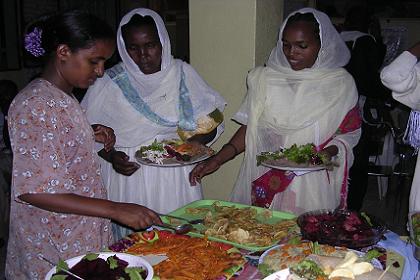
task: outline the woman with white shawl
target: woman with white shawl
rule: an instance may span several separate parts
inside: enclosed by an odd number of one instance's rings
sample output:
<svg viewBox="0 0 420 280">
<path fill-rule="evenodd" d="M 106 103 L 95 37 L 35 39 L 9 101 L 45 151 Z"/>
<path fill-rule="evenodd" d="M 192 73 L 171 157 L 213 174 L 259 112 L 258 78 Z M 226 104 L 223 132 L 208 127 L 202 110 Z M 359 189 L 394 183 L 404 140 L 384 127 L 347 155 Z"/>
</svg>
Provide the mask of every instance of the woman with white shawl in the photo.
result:
<svg viewBox="0 0 420 280">
<path fill-rule="evenodd" d="M 348 171 L 353 159 L 352 150 L 360 136 L 360 118 L 357 107 L 357 92 L 353 78 L 342 67 L 348 62 L 350 54 L 344 42 L 335 29 L 327 15 L 314 9 L 305 8 L 290 14 L 280 29 L 279 39 L 268 60 L 266 67 L 258 67 L 249 73 L 247 78 L 248 92 L 240 109 L 233 118 L 243 125 L 225 146 L 212 158 L 196 166 L 190 174 L 190 182 L 194 184 L 200 181 L 201 177 L 215 171 L 224 163 L 243 151 L 245 155 L 240 172 L 231 196 L 232 201 L 292 212 L 298 214 L 310 210 L 341 207 L 346 207 L 347 181 Z M 256 156 L 265 151 L 275 151 L 281 148 L 288 148 L 294 144 L 301 145 L 313 142 L 319 151 L 339 164 L 331 171 L 324 170 L 311 172 L 305 174 L 272 170 L 263 166 L 257 166 Z"/>
<path fill-rule="evenodd" d="M 197 140 L 203 143 L 214 141 L 223 132 L 223 125 L 220 125 L 225 104 L 224 99 L 204 82 L 195 70 L 188 64 L 172 57 L 169 37 L 163 21 L 158 14 L 148 9 L 133 9 L 122 18 L 117 33 L 117 45 L 122 62 L 107 70 L 106 74 L 90 88 L 82 102 L 90 123 L 99 123 L 113 128 L 117 139 L 114 150 L 110 153 L 99 152 L 102 158 L 101 167 L 102 176 L 110 200 L 138 203 L 146 206 L 160 213 L 167 213 L 196 200 L 202 199 L 202 188 L 190 186 L 187 176 L 194 166 L 170 167 L 140 166 L 134 159 L 135 152 L 142 146 L 150 145 L 154 140 L 167 140 L 179 138 Z M 120 238 L 128 233 L 127 229 L 114 226 L 114 238 Z M 216 111 L 218 118 L 211 118 Z"/>
<path fill-rule="evenodd" d="M 383 69 L 380 76 L 383 84 L 387 87 L 392 90 L 392 95 L 394 99 L 413 109 L 410 115 L 406 133 L 404 137 L 406 141 L 418 151 L 420 147 L 420 65 L 419 61 L 420 55 L 420 42 L 417 42 L 414 46 L 400 54 L 394 61 Z M 409 203 L 409 212 L 420 211 L 420 155 L 418 155 L 414 176 L 411 187 Z"/>
</svg>

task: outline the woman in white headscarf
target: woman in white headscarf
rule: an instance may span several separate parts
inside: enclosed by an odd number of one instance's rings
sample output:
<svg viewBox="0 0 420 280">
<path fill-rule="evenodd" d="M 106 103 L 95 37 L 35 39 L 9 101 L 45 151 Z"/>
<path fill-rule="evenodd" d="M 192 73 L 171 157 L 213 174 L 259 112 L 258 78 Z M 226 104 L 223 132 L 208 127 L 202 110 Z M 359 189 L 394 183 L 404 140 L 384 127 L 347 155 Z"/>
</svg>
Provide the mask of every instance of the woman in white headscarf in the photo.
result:
<svg viewBox="0 0 420 280">
<path fill-rule="evenodd" d="M 348 62 L 350 54 L 345 44 L 335 29 L 327 15 L 311 8 L 304 8 L 289 15 L 280 30 L 279 39 L 268 60 L 266 67 L 258 67 L 249 73 L 247 78 L 248 92 L 240 109 L 234 117 L 242 126 L 220 152 L 210 159 L 198 165 L 190 174 L 190 181 L 193 185 L 203 176 L 215 171 L 225 162 L 236 156 L 240 152 L 245 151 L 244 161 L 231 196 L 232 201 L 297 213 L 310 210 L 327 208 L 346 207 L 347 175 L 353 159 L 352 150 L 360 136 L 360 117 L 357 110 L 357 92 L 354 81 L 347 71 L 342 68 Z M 313 142 L 321 153 L 337 162 L 339 166 L 330 171 L 322 170 L 303 174 L 273 170 L 263 166 L 257 166 L 256 156 L 264 151 L 277 151 L 280 147 L 288 148 L 294 144 L 301 145 Z"/>
<path fill-rule="evenodd" d="M 89 89 L 82 103 L 90 122 L 103 124 L 113 128 L 117 139 L 114 152 L 106 153 L 103 149 L 99 153 L 102 158 L 102 177 L 107 188 L 109 200 L 139 203 L 161 213 L 168 213 L 188 203 L 202 198 L 202 187 L 191 187 L 188 181 L 188 175 L 193 166 L 163 168 L 136 164 L 134 158 L 135 152 L 142 146 L 151 144 L 155 139 L 159 140 L 180 138 L 199 141 L 206 144 L 215 140 L 223 131 L 221 111 L 225 108 L 225 101 L 220 95 L 207 85 L 194 69 L 188 64 L 172 57 L 169 37 L 163 21 L 158 14 L 148 9 L 133 9 L 121 19 L 117 34 L 117 45 L 122 62 L 113 67 Z M 114 236 L 118 238 L 128 233 L 125 229 L 114 226 Z"/>
</svg>

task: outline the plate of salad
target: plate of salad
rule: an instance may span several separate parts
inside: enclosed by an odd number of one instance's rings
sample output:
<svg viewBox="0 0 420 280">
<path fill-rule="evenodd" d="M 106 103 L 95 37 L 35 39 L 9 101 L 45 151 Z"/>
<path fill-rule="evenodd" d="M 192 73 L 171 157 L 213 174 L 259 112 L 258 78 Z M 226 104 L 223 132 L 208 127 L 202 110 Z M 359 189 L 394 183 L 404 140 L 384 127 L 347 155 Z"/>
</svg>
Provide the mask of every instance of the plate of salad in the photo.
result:
<svg viewBox="0 0 420 280">
<path fill-rule="evenodd" d="M 311 254 L 304 259 L 288 268 L 275 272 L 263 279 L 266 280 L 326 280 L 333 279 L 378 280 L 396 280 L 400 278 L 391 273 L 375 267 L 372 263 L 357 254 L 358 252 L 348 251 L 343 258 L 337 257 L 333 257 Z"/>
<path fill-rule="evenodd" d="M 213 155 L 214 151 L 210 148 L 197 142 L 185 142 L 181 140 L 169 140 L 157 141 L 156 139 L 150 145 L 142 146 L 140 148 L 135 154 L 135 159 L 141 164 L 162 167 L 173 167 L 189 165 L 197 163 L 206 159 Z"/>
<path fill-rule="evenodd" d="M 304 241 L 297 244 L 283 244 L 274 246 L 263 253 L 260 257 L 258 267 L 259 271 L 264 275 L 266 280 L 279 279 L 284 280 L 290 278 L 281 278 L 290 275 L 297 267 L 301 267 L 303 261 L 305 266 L 305 261 L 316 256 L 324 261 L 325 257 L 332 260 L 327 260 L 330 264 L 331 261 L 338 262 L 345 259 L 351 251 L 353 263 L 358 262 L 369 262 L 373 268 L 380 270 L 384 269 L 381 264 L 376 258 L 378 255 L 374 250 L 368 253 L 364 253 L 343 247 L 336 247 L 315 242 L 310 242 Z M 303 279 L 313 279 L 309 277 Z M 294 279 L 300 279 L 302 278 L 291 278 Z M 318 279 L 326 279 L 324 278 L 315 278 Z"/>
<path fill-rule="evenodd" d="M 48 272 L 44 280 L 52 280 L 75 279 L 75 277 L 68 275 L 67 271 L 68 271 L 84 279 L 100 279 L 104 280 L 109 279 L 147 280 L 152 280 L 154 273 L 152 266 L 143 258 L 129 254 L 112 252 L 101 252 L 99 253 L 90 253 L 72 258 L 65 261 L 60 260 L 57 265 Z"/>
<path fill-rule="evenodd" d="M 285 149 L 281 149 L 277 151 L 271 152 L 264 152 L 260 153 L 257 157 L 257 165 L 261 165 L 272 168 L 277 169 L 291 171 L 315 171 L 330 168 L 334 165 L 324 154 L 317 152 L 314 144 L 310 143 L 309 144 L 301 145 L 294 144 L 289 148 Z"/>
</svg>

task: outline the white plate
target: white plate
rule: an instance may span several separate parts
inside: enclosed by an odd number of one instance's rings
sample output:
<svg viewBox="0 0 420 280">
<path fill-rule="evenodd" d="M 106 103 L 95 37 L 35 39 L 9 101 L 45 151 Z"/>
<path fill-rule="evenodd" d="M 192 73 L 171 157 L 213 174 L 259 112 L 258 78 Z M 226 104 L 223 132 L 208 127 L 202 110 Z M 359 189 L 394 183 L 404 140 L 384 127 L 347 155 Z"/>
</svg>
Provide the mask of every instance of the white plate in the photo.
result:
<svg viewBox="0 0 420 280">
<path fill-rule="evenodd" d="M 140 164 L 145 165 L 159 167 L 177 167 L 191 165 L 202 161 L 210 157 L 211 157 L 211 155 L 205 154 L 200 156 L 199 156 L 189 161 L 179 161 L 173 158 L 165 159 L 163 165 L 153 162 L 152 162 L 144 158 L 136 156 L 136 159 Z M 167 162 L 165 162 L 166 159 Z"/>
<path fill-rule="evenodd" d="M 288 171 L 317 171 L 321 170 L 326 169 L 326 166 L 322 165 L 313 166 L 307 167 L 297 167 L 283 166 L 272 164 L 266 162 L 262 162 L 261 165 L 271 168 L 276 169 Z"/>
<path fill-rule="evenodd" d="M 287 278 L 290 274 L 290 272 L 288 268 L 276 272 L 264 278 L 263 280 L 287 280 Z"/>
<path fill-rule="evenodd" d="M 270 251 L 275 250 L 285 245 L 286 244 L 280 244 L 282 245 L 277 245 L 267 250 L 260 256 L 259 261 L 258 263 L 261 264 L 263 263 L 264 259 L 269 253 Z M 372 259 L 370 263 L 376 268 L 380 270 L 383 270 L 382 263 L 381 265 L 380 261 L 375 258 L 373 259 Z M 347 249 L 347 250 L 355 252 L 358 256 L 358 257 L 362 257 L 366 254 L 365 253 L 355 250 L 351 249 Z"/>
<path fill-rule="evenodd" d="M 148 274 L 145 280 L 150 280 L 152 279 L 154 274 L 152 266 L 144 259 L 138 256 L 133 255 L 124 253 L 110 252 L 101 252 L 97 254 L 99 254 L 99 258 L 104 259 L 106 260 L 108 257 L 116 255 L 118 258 L 128 262 L 128 267 L 142 267 L 146 269 L 148 273 Z M 85 255 L 86 254 L 79 256 L 66 260 L 66 262 L 70 268 L 79 262 Z M 50 280 L 52 276 L 52 275 L 56 273 L 56 267 L 54 267 L 45 275 L 45 280 Z"/>
</svg>

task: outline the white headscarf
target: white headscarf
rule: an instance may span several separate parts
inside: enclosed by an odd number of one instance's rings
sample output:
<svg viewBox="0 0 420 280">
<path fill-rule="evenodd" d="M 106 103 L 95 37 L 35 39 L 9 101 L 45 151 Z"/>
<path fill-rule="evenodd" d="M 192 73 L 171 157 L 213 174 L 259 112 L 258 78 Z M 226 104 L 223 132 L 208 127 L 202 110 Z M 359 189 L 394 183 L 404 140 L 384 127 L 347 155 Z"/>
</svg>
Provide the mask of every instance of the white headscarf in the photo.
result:
<svg viewBox="0 0 420 280">
<path fill-rule="evenodd" d="M 174 63 L 174 59 L 171 53 L 171 48 L 169 36 L 162 18 L 155 12 L 151 10 L 142 8 L 138 8 L 131 11 L 124 16 L 121 21 L 117 33 L 117 45 L 120 56 L 124 64 L 126 69 L 136 86 L 140 92 L 147 96 L 157 88 L 158 88 L 164 78 L 168 73 Z M 136 13 L 142 16 L 151 16 L 155 22 L 162 47 L 162 54 L 161 71 L 151 74 L 143 74 L 140 69 L 127 52 L 121 29 L 123 25 L 127 24 Z"/>
<path fill-rule="evenodd" d="M 285 95 L 285 101 L 288 95 L 294 99 L 302 97 L 302 102 L 296 104 L 295 109 L 299 112 L 307 111 L 304 116 L 297 115 L 284 118 L 282 123 L 279 119 L 276 128 L 284 132 L 298 130 L 313 123 L 325 113 L 330 108 L 346 101 L 350 103 L 353 102 L 342 85 L 336 82 L 344 75 L 347 79 L 348 73 L 342 68 L 350 60 L 350 53 L 345 43 L 335 28 L 326 14 L 311 8 L 303 8 L 290 14 L 282 25 L 276 47 L 272 51 L 268 60 L 267 65 L 269 69 L 275 71 L 266 71 L 266 78 L 268 82 L 276 79 L 276 83 L 282 90 L 279 94 Z M 284 54 L 283 49 L 282 37 L 284 29 L 290 17 L 297 13 L 312 13 L 317 21 L 319 25 L 320 40 L 321 46 L 314 64 L 311 68 L 307 68 L 297 71 L 292 69 Z M 258 99 L 263 100 L 262 95 Z M 340 118 L 335 121 L 341 121 Z"/>
<path fill-rule="evenodd" d="M 290 65 L 283 52 L 282 34 L 289 18 L 297 13 L 305 14 L 306 13 L 312 13 L 317 21 L 319 25 L 321 45 L 317 58 L 314 64 L 310 69 L 335 69 L 345 66 L 348 62 L 350 58 L 350 53 L 346 45 L 326 14 L 312 8 L 304 8 L 291 13 L 284 22 L 279 33 L 279 38 L 276 46 L 272 51 L 268 60 L 267 65 L 277 70 L 280 67 L 290 68 Z M 305 69 L 306 72 L 309 69 Z"/>
<path fill-rule="evenodd" d="M 176 123 L 180 121 L 180 116 L 178 107 L 182 74 L 184 72 L 184 82 L 189 94 L 193 110 L 193 117 L 196 122 L 201 117 L 207 115 L 216 109 L 223 111 L 226 104 L 224 99 L 204 81 L 196 71 L 187 63 L 172 57 L 169 36 L 161 17 L 156 13 L 148 9 L 139 8 L 131 11 L 122 18 L 117 34 L 117 47 L 123 62 L 114 67 L 123 67 L 126 71 L 129 81 L 138 94 L 147 104 L 154 113 L 170 122 Z M 113 128 L 117 137 L 116 147 L 134 147 L 150 143 L 159 135 L 170 136 L 166 134 L 174 133 L 169 137 L 176 137 L 176 127 L 167 127 L 159 125 L 151 121 L 133 107 L 113 80 L 106 74 L 102 78 L 98 79 L 92 87 L 90 87 L 82 103 L 87 110 L 88 119 L 93 123 L 101 123 Z M 128 23 L 134 14 L 145 16 L 151 16 L 155 22 L 162 47 L 162 55 L 161 70 L 152 74 L 144 74 L 129 55 L 126 49 L 121 30 L 122 26 Z"/>
</svg>

